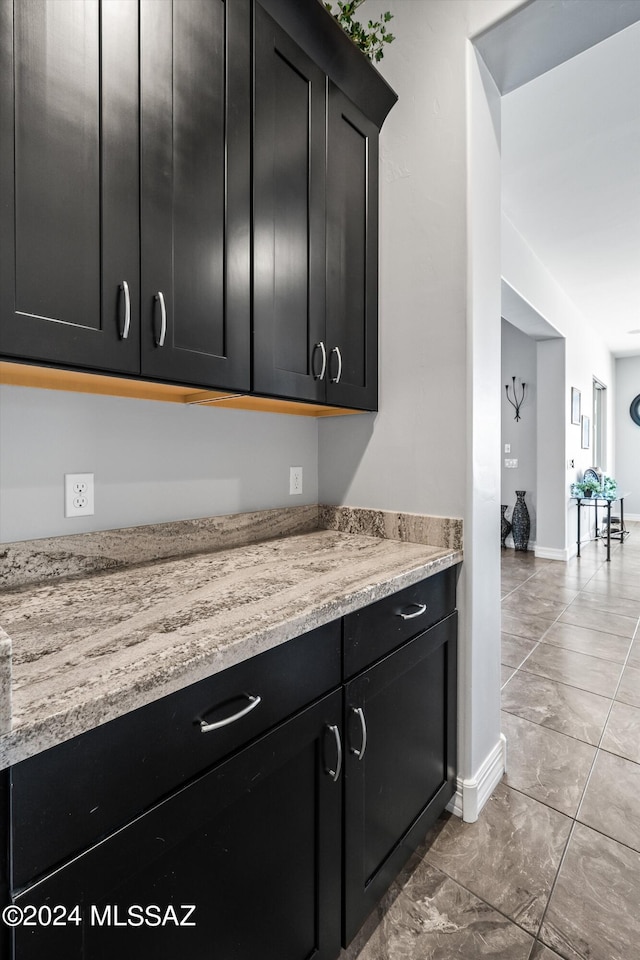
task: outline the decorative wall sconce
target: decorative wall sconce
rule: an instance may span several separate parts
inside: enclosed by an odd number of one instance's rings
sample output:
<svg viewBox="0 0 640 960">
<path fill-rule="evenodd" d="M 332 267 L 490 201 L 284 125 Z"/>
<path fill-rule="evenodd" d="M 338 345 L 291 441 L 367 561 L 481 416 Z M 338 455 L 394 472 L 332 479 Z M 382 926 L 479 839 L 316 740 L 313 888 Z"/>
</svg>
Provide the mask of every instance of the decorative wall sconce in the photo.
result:
<svg viewBox="0 0 640 960">
<path fill-rule="evenodd" d="M 517 398 L 515 382 L 517 377 L 513 376 L 512 381 L 513 401 L 509 394 L 509 385 L 504 385 L 508 402 L 515 408 L 515 420 L 520 421 L 520 409 L 525 397 L 526 389 L 526 382 L 521 382 L 522 391 L 522 395 L 520 399 Z"/>
</svg>

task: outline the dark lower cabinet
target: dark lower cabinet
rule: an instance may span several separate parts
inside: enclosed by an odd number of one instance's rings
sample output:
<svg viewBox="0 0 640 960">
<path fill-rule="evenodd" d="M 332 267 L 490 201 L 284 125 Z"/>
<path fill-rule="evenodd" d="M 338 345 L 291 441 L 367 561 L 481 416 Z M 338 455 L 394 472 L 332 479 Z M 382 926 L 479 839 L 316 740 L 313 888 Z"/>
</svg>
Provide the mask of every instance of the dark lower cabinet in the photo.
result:
<svg viewBox="0 0 640 960">
<path fill-rule="evenodd" d="M 124 716 L 14 766 L 0 778 L 0 815 L 9 853 L 0 863 L 0 906 L 10 901 L 24 910 L 24 922 L 12 930 L 0 925 L 0 945 L 12 960 L 176 960 L 334 960 L 360 928 L 456 789 L 456 655 L 455 570 L 451 568 Z"/>
<path fill-rule="evenodd" d="M 348 944 L 455 791 L 456 737 L 456 641 L 457 617 L 454 613 L 365 671 L 345 687 L 345 718 L 344 945 Z"/>
<path fill-rule="evenodd" d="M 0 304 L 0 355 L 122 372 L 139 372 L 139 185 L 138 0 L 55 0 L 0 0 Z"/>
<path fill-rule="evenodd" d="M 10 772 L 8 768 L 0 772 L 0 813 L 1 849 L 0 858 L 0 911 L 10 903 L 9 888 L 9 859 L 6 854 L 9 848 L 9 808 L 10 786 Z M 0 957 L 11 957 L 10 949 L 11 929 L 8 924 L 0 921 Z"/>
<path fill-rule="evenodd" d="M 48 907 L 79 905 L 83 922 L 77 925 L 20 927 L 15 930 L 15 960 L 41 960 L 45 957 L 62 957 L 69 960 L 170 960 L 183 956 L 193 960 L 333 960 L 339 951 L 340 931 L 341 804 L 338 731 L 343 697 L 338 690 L 281 725 L 14 900 L 20 906 Z"/>
</svg>

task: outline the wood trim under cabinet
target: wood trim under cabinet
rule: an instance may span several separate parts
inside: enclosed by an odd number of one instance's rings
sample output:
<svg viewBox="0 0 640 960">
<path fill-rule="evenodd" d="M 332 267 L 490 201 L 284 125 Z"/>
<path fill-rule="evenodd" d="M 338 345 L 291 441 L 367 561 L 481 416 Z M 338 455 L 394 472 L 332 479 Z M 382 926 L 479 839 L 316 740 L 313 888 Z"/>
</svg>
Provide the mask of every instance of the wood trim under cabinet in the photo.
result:
<svg viewBox="0 0 640 960">
<path fill-rule="evenodd" d="M 220 391 L 196 391 L 190 387 L 54 368 L 0 361 L 0 384 L 139 399 L 257 411 L 317 418 L 361 414 L 366 411 L 249 395 L 241 395 Z"/>
</svg>

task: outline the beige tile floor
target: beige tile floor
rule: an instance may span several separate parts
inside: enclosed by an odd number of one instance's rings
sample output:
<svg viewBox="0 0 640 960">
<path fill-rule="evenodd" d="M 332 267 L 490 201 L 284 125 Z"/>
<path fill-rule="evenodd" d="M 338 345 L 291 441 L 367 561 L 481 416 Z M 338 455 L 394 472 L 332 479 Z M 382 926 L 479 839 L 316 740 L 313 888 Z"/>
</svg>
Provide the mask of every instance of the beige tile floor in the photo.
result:
<svg viewBox="0 0 640 960">
<path fill-rule="evenodd" d="M 532 554 L 503 550 L 502 718 L 508 741 L 508 772 L 474 825 L 444 815 L 348 951 L 343 960 L 478 960 L 485 957 L 512 960 L 640 960 L 640 524 L 635 523 L 625 544 L 615 544 L 608 564 L 602 543 L 588 544 L 581 557 L 566 564 L 536 559 Z"/>
</svg>

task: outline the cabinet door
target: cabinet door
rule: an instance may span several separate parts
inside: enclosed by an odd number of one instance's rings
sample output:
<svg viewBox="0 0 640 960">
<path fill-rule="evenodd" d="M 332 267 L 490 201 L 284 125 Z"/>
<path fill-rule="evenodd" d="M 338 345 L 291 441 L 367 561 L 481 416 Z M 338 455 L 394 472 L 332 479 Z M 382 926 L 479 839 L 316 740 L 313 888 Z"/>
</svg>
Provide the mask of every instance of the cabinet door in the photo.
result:
<svg viewBox="0 0 640 960">
<path fill-rule="evenodd" d="M 15 0 L 1 0 L 0 11 L 0 347 L 2 355 L 115 371 L 139 371 L 139 325 L 138 6 L 136 0 Z"/>
<path fill-rule="evenodd" d="M 0 843 L 0 912 L 9 904 L 9 800 L 10 792 L 9 769 L 0 771 L 0 829 L 2 833 L 2 839 Z M 0 921 L 0 957 L 10 957 L 10 927 L 5 923 Z"/>
<path fill-rule="evenodd" d="M 347 685 L 345 704 L 345 889 L 344 942 L 345 946 L 352 938 L 455 791 L 456 735 L 456 636 L 457 614 L 453 614 L 393 653 Z"/>
<path fill-rule="evenodd" d="M 243 390 L 250 386 L 250 0 L 141 0 L 141 30 L 142 191 L 141 204 L 142 278 L 141 330 L 143 375 L 198 385 Z"/>
<path fill-rule="evenodd" d="M 323 362 L 325 313 L 324 229 L 325 103 L 325 75 L 256 3 L 255 12 L 254 189 L 254 324 L 253 389 L 257 392 L 291 398 L 324 401 L 325 389 Z"/>
<path fill-rule="evenodd" d="M 329 83 L 327 135 L 327 270 L 326 339 L 329 356 L 327 376 L 327 403 L 369 410 L 377 409 L 377 348 L 378 130 L 336 87 Z"/>
<path fill-rule="evenodd" d="M 83 924 L 64 927 L 19 928 L 16 932 L 15 960 L 41 960 L 46 956 L 72 960 L 175 960 L 176 956 L 200 960 L 333 960 L 338 954 L 340 937 L 341 781 L 330 774 L 339 769 L 336 734 L 340 723 L 342 695 L 338 690 L 274 730 L 19 897 L 18 905 L 81 905 Z M 187 914 L 182 905 L 196 906 L 189 920 L 195 926 L 176 926 L 172 918 L 161 926 L 129 925 L 145 914 L 130 907 L 157 905 L 163 919 L 170 904 L 180 920 Z"/>
</svg>

